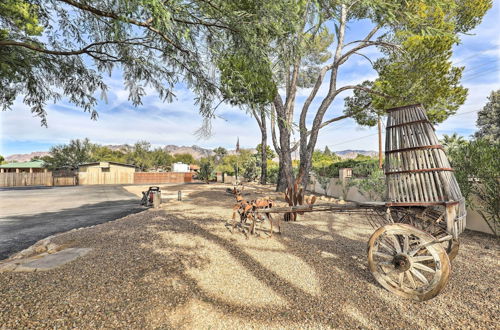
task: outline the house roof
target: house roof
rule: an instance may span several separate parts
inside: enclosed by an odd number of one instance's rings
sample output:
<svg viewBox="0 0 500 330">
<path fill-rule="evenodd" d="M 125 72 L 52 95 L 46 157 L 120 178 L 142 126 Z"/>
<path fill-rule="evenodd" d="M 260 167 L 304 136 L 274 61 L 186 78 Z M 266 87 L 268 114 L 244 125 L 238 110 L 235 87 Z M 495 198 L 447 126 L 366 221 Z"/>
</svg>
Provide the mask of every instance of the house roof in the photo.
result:
<svg viewBox="0 0 500 330">
<path fill-rule="evenodd" d="M 128 164 L 116 162 L 110 161 L 103 161 L 99 162 L 93 162 L 81 164 L 79 164 L 79 167 L 84 166 L 100 165 L 101 163 L 105 163 L 117 165 L 122 166 L 131 167 L 135 168 L 136 166 L 132 164 Z"/>
<path fill-rule="evenodd" d="M 24 162 L 17 162 L 0 165 L 0 168 L 43 168 L 45 163 L 44 161 L 40 160 L 34 160 L 36 161 Z"/>
</svg>

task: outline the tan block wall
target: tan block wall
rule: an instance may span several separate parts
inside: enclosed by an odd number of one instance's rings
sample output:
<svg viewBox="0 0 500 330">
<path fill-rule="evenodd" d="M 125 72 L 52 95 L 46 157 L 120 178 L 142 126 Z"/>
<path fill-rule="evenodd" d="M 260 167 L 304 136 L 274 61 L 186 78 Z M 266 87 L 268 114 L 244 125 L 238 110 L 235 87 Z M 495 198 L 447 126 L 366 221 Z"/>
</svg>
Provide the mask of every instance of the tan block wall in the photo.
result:
<svg viewBox="0 0 500 330">
<path fill-rule="evenodd" d="M 321 186 L 312 176 L 311 181 L 312 179 L 313 183 L 308 185 L 307 190 L 311 191 L 315 193 L 323 194 L 337 198 L 340 198 L 342 195 L 342 189 L 341 180 L 334 178 L 330 179 L 330 182 L 326 193 L 321 187 Z M 470 208 L 467 208 L 466 228 L 472 230 L 486 233 L 493 234 L 493 233 L 487 224 L 481 216 L 475 211 Z M 348 194 L 346 199 L 351 201 L 360 202 L 365 202 L 370 200 L 367 197 L 362 195 L 359 191 L 357 187 L 351 187 Z M 382 198 L 375 198 L 374 201 L 382 201 Z"/>
</svg>

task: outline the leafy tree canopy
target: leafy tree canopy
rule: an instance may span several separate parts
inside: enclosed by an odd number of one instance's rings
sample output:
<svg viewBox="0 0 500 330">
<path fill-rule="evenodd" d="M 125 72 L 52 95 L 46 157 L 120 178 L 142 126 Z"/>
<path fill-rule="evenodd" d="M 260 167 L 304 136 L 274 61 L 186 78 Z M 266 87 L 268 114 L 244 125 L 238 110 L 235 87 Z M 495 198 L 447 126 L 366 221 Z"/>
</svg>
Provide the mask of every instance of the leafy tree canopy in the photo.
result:
<svg viewBox="0 0 500 330">
<path fill-rule="evenodd" d="M 464 102 L 467 95 L 467 89 L 460 85 L 463 67 L 453 67 L 451 62 L 452 46 L 460 42 L 459 33 L 464 33 L 478 25 L 486 12 L 492 5 L 491 1 L 485 0 L 462 1 L 446 0 L 442 1 L 416 1 L 386 4 L 376 1 L 370 6 L 373 10 L 363 11 L 361 4 L 359 14 L 361 18 L 366 15 L 374 21 L 387 27 L 387 32 L 378 38 L 385 56 L 375 61 L 372 66 L 378 73 L 378 78 L 372 81 L 365 81 L 360 88 L 354 91 L 354 96 L 345 98 L 346 114 L 352 115 L 361 125 L 376 125 L 377 116 L 383 114 L 386 108 L 418 103 L 423 104 L 431 121 L 435 123 L 441 122 L 454 113 Z M 395 11 L 390 11 L 384 14 L 380 10 L 386 5 L 399 8 Z M 384 47 L 384 45 L 396 45 L 392 47 Z"/>
<path fill-rule="evenodd" d="M 276 153 L 273 151 L 269 145 L 266 145 L 266 152 L 267 160 L 271 160 L 275 158 L 276 157 Z M 259 156 L 262 152 L 262 144 L 259 143 L 256 147 L 257 156 L 258 154 Z"/>
<path fill-rule="evenodd" d="M 221 0 L 204 1 L 120 0 L 86 1 L 82 0 L 5 0 L 0 3 L 0 103 L 2 110 L 10 109 L 16 97 L 21 96 L 33 113 L 41 118 L 42 124 L 46 124 L 46 103 L 63 98 L 90 113 L 93 119 L 97 116 L 95 109 L 100 94 L 104 99 L 107 89 L 103 78 L 117 68 L 121 69 L 125 87 L 129 93 L 129 101 L 138 106 L 147 91 L 156 90 L 162 100 L 171 100 L 173 96 L 172 90 L 176 83 L 182 81 L 197 94 L 196 100 L 203 114 L 210 116 L 214 98 L 218 93 L 217 80 L 213 72 L 213 58 L 226 49 L 231 49 L 238 45 L 248 44 L 258 50 L 257 37 L 264 37 L 274 23 L 271 19 L 261 19 L 273 14 L 272 1 L 245 2 Z"/>
<path fill-rule="evenodd" d="M 77 140 L 72 140 L 66 145 L 57 145 L 50 148 L 50 156 L 45 156 L 41 158 L 45 163 L 44 166 L 50 169 L 59 169 L 63 168 L 76 169 L 81 164 L 91 162 L 95 160 L 92 156 L 92 152 L 94 145 L 87 139 L 82 140 L 76 139 Z"/>
<path fill-rule="evenodd" d="M 483 138 L 492 142 L 496 142 L 500 141 L 500 89 L 492 92 L 488 98 L 488 102 L 478 114 L 478 118 L 476 123 L 479 129 L 475 134 L 475 138 Z"/>
<path fill-rule="evenodd" d="M 191 154 L 187 153 L 180 153 L 175 155 L 174 154 L 173 162 L 179 162 L 187 164 L 193 164 L 195 163 L 195 159 L 194 158 Z"/>
</svg>

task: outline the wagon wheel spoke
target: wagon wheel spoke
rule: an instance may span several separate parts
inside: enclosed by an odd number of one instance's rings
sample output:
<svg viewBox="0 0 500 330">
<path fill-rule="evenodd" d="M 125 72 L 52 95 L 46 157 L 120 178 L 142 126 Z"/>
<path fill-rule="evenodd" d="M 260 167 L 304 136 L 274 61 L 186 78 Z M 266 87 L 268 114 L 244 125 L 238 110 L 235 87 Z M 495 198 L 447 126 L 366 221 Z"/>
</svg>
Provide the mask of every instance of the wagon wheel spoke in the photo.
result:
<svg viewBox="0 0 500 330">
<path fill-rule="evenodd" d="M 415 264 L 414 262 L 412 266 L 415 268 L 419 268 L 418 269 L 428 272 L 433 273 L 437 272 L 435 270 L 429 267 L 422 264 L 416 262 Z"/>
<path fill-rule="evenodd" d="M 407 278 L 408 278 L 409 281 L 412 286 L 413 289 L 416 289 L 417 287 L 412 275 L 410 271 L 406 271 L 405 273 Z"/>
<path fill-rule="evenodd" d="M 383 258 L 392 260 L 393 259 L 393 255 L 391 255 L 377 251 L 376 253 L 375 251 L 375 255 L 380 257 Z"/>
<path fill-rule="evenodd" d="M 403 248 L 403 252 L 407 253 L 409 249 L 409 239 L 408 235 L 404 235 Z"/>
<path fill-rule="evenodd" d="M 383 247 L 388 251 L 392 253 L 394 253 L 397 251 L 394 248 L 387 244 L 381 241 L 380 240 L 379 244 L 382 248 Z"/>
<path fill-rule="evenodd" d="M 399 278 L 399 286 L 402 288 L 404 285 L 404 274 L 402 271 L 401 274 L 400 272 L 398 276 Z"/>
<path fill-rule="evenodd" d="M 393 235 L 390 236 L 391 239 L 395 249 L 397 253 L 401 253 L 402 252 L 400 242 L 399 242 L 397 237 Z"/>
<path fill-rule="evenodd" d="M 394 269 L 394 266 L 392 262 L 388 262 L 382 261 L 378 263 L 381 266 L 392 267 L 390 268 Z"/>
<path fill-rule="evenodd" d="M 415 256 L 411 259 L 416 262 L 423 261 L 434 260 L 433 256 L 424 255 L 422 256 Z"/>
<path fill-rule="evenodd" d="M 429 282 L 425 276 L 417 270 L 414 268 L 413 268 L 409 271 L 423 283 L 427 285 Z"/>
</svg>

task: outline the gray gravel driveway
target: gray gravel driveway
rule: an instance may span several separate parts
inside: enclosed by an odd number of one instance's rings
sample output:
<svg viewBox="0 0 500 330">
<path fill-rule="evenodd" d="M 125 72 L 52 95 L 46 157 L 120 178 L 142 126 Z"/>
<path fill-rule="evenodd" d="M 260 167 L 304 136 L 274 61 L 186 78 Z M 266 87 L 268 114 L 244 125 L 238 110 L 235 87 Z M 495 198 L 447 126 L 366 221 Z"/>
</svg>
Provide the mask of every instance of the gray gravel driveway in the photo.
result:
<svg viewBox="0 0 500 330">
<path fill-rule="evenodd" d="M 144 209 L 139 204 L 139 198 L 135 195 L 128 192 L 120 185 L 98 185 L 94 186 L 40 187 L 0 188 L 0 260 L 33 244 L 39 240 L 56 233 L 63 232 L 76 228 L 89 226 L 117 219 L 132 213 L 138 212 Z"/>
</svg>

